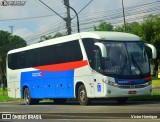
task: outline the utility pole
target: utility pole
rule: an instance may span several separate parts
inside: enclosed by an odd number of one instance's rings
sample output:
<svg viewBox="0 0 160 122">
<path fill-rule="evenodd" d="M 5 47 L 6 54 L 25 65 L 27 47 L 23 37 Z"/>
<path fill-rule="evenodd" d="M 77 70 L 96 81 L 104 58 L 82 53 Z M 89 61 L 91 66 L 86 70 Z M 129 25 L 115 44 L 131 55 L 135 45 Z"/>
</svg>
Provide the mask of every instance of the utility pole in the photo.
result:
<svg viewBox="0 0 160 122">
<path fill-rule="evenodd" d="M 13 35 L 13 27 L 15 26 L 9 26 L 11 30 L 11 35 Z"/>
<path fill-rule="evenodd" d="M 126 33 L 126 23 L 125 16 L 124 5 L 123 0 L 122 0 L 122 4 L 123 14 L 124 25 L 124 29 Z"/>
<path fill-rule="evenodd" d="M 78 14 L 86 8 L 93 0 L 90 0 L 90 1 L 82 10 L 77 13 L 75 9 L 70 6 L 69 1 L 70 0 L 63 0 L 65 7 L 66 5 L 67 12 L 67 16 L 68 17 L 64 18 L 54 10 L 46 4 L 41 0 L 38 1 L 40 2 L 49 9 L 53 12 L 55 13 L 66 22 L 67 30 L 68 35 L 70 35 L 72 30 L 71 27 L 71 20 L 75 18 L 76 16 L 77 18 L 77 26 L 78 34 L 80 32 L 79 23 L 79 19 Z M 70 16 L 70 9 L 72 9 L 75 13 L 75 15 L 72 19 Z"/>
<path fill-rule="evenodd" d="M 66 25 L 68 35 L 72 34 L 71 33 L 71 23 L 70 10 L 69 5 L 70 7 L 69 0 L 66 0 L 66 6 L 67 12 Z"/>
<path fill-rule="evenodd" d="M 68 17 L 64 18 L 54 10 L 42 1 L 40 0 L 38 1 L 40 2 L 53 12 L 55 13 L 66 22 L 67 32 L 69 36 L 71 33 L 71 23 L 70 10 L 68 6 L 69 6 L 69 0 L 65 1 L 65 4 L 67 4 L 66 9 L 67 7 L 67 16 Z"/>
<path fill-rule="evenodd" d="M 64 5 L 71 9 L 75 12 L 77 19 L 77 26 L 78 34 L 80 32 L 79 23 L 79 19 L 78 14 L 75 9 L 70 6 L 68 6 L 67 1 L 69 0 L 64 0 Z"/>
</svg>

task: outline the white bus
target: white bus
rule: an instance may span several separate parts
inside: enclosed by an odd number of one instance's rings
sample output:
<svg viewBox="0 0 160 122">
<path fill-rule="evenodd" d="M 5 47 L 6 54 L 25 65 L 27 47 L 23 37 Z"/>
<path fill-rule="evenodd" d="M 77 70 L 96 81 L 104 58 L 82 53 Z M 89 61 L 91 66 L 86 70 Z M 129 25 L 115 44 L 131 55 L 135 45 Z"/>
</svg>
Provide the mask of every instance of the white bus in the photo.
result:
<svg viewBox="0 0 160 122">
<path fill-rule="evenodd" d="M 128 97 L 150 95 L 152 90 L 149 61 L 144 45 L 149 46 L 152 50 L 152 57 L 156 59 L 156 49 L 152 45 L 148 44 L 144 44 L 138 36 L 132 34 L 117 32 L 83 32 L 81 33 L 75 34 L 63 37 L 53 39 L 21 48 L 9 51 L 7 57 L 7 77 L 8 93 L 9 97 L 18 98 L 23 98 L 26 105 L 34 104 L 38 103 L 40 99 L 53 99 L 55 103 L 64 103 L 67 98 L 77 98 L 81 105 L 86 105 L 90 103 L 93 98 L 116 98 L 117 102 L 123 103 L 127 101 Z"/>
</svg>

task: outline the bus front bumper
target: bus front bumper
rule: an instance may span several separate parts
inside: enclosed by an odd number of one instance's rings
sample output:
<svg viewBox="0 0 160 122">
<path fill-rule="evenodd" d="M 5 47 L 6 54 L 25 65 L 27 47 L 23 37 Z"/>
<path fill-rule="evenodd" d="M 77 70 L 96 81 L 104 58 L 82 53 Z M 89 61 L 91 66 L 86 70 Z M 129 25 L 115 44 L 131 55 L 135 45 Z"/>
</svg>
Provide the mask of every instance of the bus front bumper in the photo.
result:
<svg viewBox="0 0 160 122">
<path fill-rule="evenodd" d="M 115 87 L 110 85 L 106 85 L 106 90 L 103 92 L 105 92 L 104 95 L 105 98 L 120 97 L 124 97 L 139 96 L 146 96 L 151 94 L 152 90 L 152 85 L 147 86 L 142 88 L 133 88 L 135 87 L 131 88 L 133 87 L 129 88 L 123 88 Z"/>
</svg>

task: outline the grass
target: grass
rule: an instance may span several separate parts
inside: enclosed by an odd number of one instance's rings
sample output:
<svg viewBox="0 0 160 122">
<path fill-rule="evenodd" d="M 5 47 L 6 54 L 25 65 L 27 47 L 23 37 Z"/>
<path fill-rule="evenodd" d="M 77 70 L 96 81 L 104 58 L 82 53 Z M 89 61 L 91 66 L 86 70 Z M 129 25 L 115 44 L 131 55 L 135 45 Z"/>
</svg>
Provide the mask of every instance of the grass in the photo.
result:
<svg viewBox="0 0 160 122">
<path fill-rule="evenodd" d="M 0 87 L 0 96 L 3 95 L 3 96 L 6 95 L 4 96 L 8 95 L 8 93 L 6 87 L 3 91 Z"/>
<path fill-rule="evenodd" d="M 7 97 L 9 96 L 0 96 L 0 102 L 13 101 L 17 101 L 18 99 Z"/>
<path fill-rule="evenodd" d="M 8 93 L 7 89 L 2 90 L 0 87 L 0 102 L 12 101 L 16 101 L 21 99 L 12 98 L 8 97 Z"/>
<path fill-rule="evenodd" d="M 152 86 L 160 86 L 160 79 L 158 80 L 152 80 Z"/>
</svg>

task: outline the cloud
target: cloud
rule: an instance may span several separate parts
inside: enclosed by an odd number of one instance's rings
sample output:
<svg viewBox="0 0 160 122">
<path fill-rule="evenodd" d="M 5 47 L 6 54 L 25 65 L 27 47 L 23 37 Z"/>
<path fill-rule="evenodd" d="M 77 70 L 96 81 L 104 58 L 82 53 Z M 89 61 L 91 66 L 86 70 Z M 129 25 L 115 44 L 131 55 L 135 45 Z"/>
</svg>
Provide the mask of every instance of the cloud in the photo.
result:
<svg viewBox="0 0 160 122">
<path fill-rule="evenodd" d="M 20 28 L 16 30 L 15 30 L 13 34 L 16 35 L 17 35 L 23 38 L 31 34 L 32 34 L 34 33 L 29 30 L 25 28 Z"/>
<path fill-rule="evenodd" d="M 127 7 L 139 5 L 146 3 L 149 3 L 157 1 L 158 0 L 123 0 L 124 2 L 124 6 Z"/>
<path fill-rule="evenodd" d="M 16 21 L 0 21 L 0 25 L 1 29 L 10 31 L 10 29 L 8 26 L 14 25 L 14 34 L 16 34 L 20 36 L 25 37 L 29 36 L 28 39 L 32 39 L 32 38 L 41 36 L 47 32 L 55 32 L 60 30 L 66 27 L 65 23 L 61 18 L 56 15 L 54 16 L 42 18 L 32 19 Z M 48 15 L 54 14 L 53 12 L 43 5 L 37 0 L 24 0 L 27 1 L 25 6 L 18 6 L 20 7 L 12 6 L 3 6 L 5 7 L 0 6 L 0 19 L 6 19 L 23 18 Z M 80 23 L 80 28 L 82 28 L 83 27 L 82 22 L 87 22 L 92 19 L 94 21 L 101 17 L 102 18 L 107 15 L 110 11 L 121 8 L 122 6 L 122 0 L 93 0 L 91 4 L 86 7 L 79 15 Z M 51 7 L 51 8 L 64 17 L 66 17 L 66 9 L 63 4 L 61 0 L 45 0 L 44 2 Z M 70 5 L 78 12 L 91 0 L 70 0 Z M 124 5 L 125 7 L 132 6 L 157 1 L 155 0 L 124 0 Z M 77 22 L 76 18 L 72 20 L 72 25 L 75 25 L 75 32 L 77 32 L 77 25 L 76 27 Z M 71 16 L 73 17 L 75 14 L 71 9 Z M 91 23 L 92 25 L 97 24 L 95 23 Z M 84 27 L 88 27 L 88 25 L 84 25 L 85 26 Z M 92 26 L 91 24 L 90 27 Z M 15 29 L 18 28 L 17 30 Z"/>
</svg>

